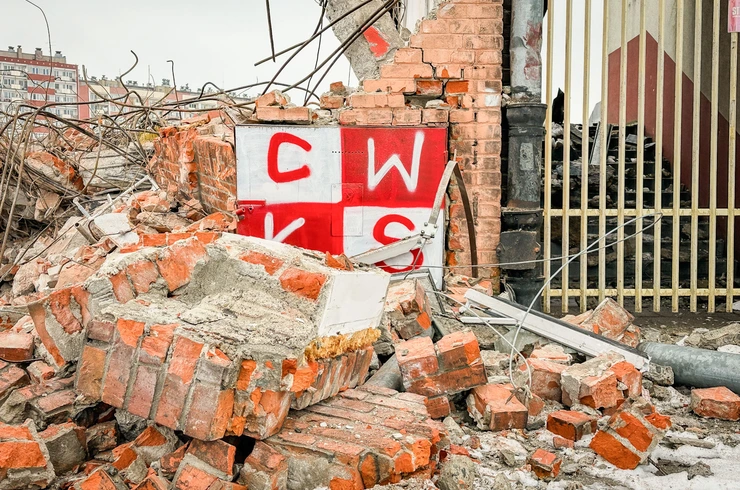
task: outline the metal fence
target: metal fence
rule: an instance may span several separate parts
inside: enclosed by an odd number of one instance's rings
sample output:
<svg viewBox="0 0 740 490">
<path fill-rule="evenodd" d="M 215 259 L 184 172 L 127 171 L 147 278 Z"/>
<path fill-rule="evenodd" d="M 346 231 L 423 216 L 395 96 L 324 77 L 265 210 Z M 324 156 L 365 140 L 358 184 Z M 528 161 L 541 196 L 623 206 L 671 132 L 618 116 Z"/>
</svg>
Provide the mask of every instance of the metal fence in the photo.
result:
<svg viewBox="0 0 740 490">
<path fill-rule="evenodd" d="M 634 310 L 666 308 L 715 311 L 718 302 L 731 312 L 734 295 L 736 146 L 737 34 L 727 34 L 727 0 L 628 0 L 567 0 L 550 5 L 547 14 L 546 101 L 552 101 L 557 87 L 553 80 L 553 68 L 564 66 L 562 164 L 554 159 L 553 104 L 549 107 L 546 125 L 544 176 L 544 271 L 547 278 L 566 262 L 565 258 L 636 217 L 646 217 L 623 227 L 592 253 L 578 258 L 565 268 L 545 290 L 544 309 L 549 312 L 559 301 L 564 313 L 575 298 L 583 312 L 597 298 L 616 297 L 621 304 L 634 297 Z M 572 154 L 573 139 L 579 128 L 571 129 L 573 101 L 580 97 L 583 106 L 580 155 Z M 602 29 L 601 68 L 593 67 L 591 33 Z M 573 92 L 573 60 L 583 55 L 582 90 Z M 600 122 L 592 127 L 588 125 L 590 105 L 601 99 Z M 592 77 L 601 72 L 601 95 L 588 93 Z M 564 46 L 555 45 L 554 26 L 565 25 Z M 584 25 L 574 25 L 574 9 L 583 9 Z M 602 19 L 593 17 L 592 6 L 604 9 Z M 583 52 L 573 47 L 581 35 Z M 639 22 L 639 34 L 629 39 L 628 32 L 634 32 Z M 653 227 L 652 214 L 661 217 Z M 646 117 L 651 121 L 646 132 Z"/>
</svg>

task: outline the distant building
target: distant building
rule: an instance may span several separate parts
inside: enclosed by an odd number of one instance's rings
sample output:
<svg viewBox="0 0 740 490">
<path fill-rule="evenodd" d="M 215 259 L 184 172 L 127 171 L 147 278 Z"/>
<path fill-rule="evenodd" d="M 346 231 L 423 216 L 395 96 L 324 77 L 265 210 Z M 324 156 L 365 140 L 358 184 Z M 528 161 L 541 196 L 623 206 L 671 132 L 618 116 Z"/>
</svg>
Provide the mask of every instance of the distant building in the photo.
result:
<svg viewBox="0 0 740 490">
<path fill-rule="evenodd" d="M 41 48 L 36 48 L 34 53 L 24 53 L 21 46 L 14 47 L 10 46 L 7 50 L 0 50 L 0 110 L 7 112 L 11 109 L 12 104 L 22 102 L 31 106 L 39 107 L 51 102 L 74 103 L 78 101 L 77 95 L 79 91 L 78 66 L 74 64 L 68 64 L 66 58 L 60 51 L 56 51 L 53 57 L 44 55 Z M 78 106 L 71 105 L 48 108 L 51 112 L 62 117 L 73 118 L 79 118 Z"/>
<path fill-rule="evenodd" d="M 125 88 L 119 80 L 99 79 L 93 77 L 86 83 L 82 81 L 79 96 L 80 102 L 95 102 L 91 104 L 79 106 L 81 119 L 86 119 L 103 115 L 113 115 L 132 110 L 114 102 L 113 98 L 123 103 L 122 97 L 126 95 L 127 90 L 138 95 L 129 97 L 126 103 L 130 105 L 142 105 L 150 106 L 170 102 L 181 101 L 197 97 L 201 94 L 190 90 L 187 86 L 176 91 L 168 79 L 163 79 L 161 85 L 148 84 L 142 85 L 135 81 L 125 81 Z M 214 100 L 196 101 L 178 107 L 184 110 L 181 118 L 188 118 L 192 114 L 187 110 L 207 110 L 217 108 L 219 104 Z M 173 112 L 166 114 L 165 119 L 180 119 L 180 112 L 173 107 Z"/>
</svg>

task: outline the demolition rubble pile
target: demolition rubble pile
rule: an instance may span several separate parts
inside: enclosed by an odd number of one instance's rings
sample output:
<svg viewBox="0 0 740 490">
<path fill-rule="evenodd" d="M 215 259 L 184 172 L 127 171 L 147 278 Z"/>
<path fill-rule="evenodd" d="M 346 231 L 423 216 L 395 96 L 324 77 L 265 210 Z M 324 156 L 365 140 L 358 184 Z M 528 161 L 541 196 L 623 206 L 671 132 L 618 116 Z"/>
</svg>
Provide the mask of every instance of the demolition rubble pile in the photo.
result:
<svg viewBox="0 0 740 490">
<path fill-rule="evenodd" d="M 453 309 L 436 303 L 418 278 L 396 281 L 379 269 L 354 265 L 347 259 L 233 234 L 234 221 L 222 212 L 200 217 L 189 203 L 179 203 L 165 191 L 151 190 L 124 196 L 109 212 L 90 219 L 76 218 L 51 241 L 34 244 L 10 270 L 13 279 L 0 310 L 0 489 L 64 488 L 69 489 L 358 489 L 410 479 L 435 482 L 441 489 L 504 487 L 536 477 L 533 486 L 555 479 L 578 479 L 572 467 L 576 455 L 596 454 L 619 469 L 633 469 L 646 462 L 671 426 L 671 419 L 655 410 L 648 387 L 656 387 L 620 355 L 608 352 L 588 360 L 542 338 L 532 341 L 526 361 L 516 357 L 509 373 L 509 353 L 481 349 L 475 334 L 460 323 L 450 332 Z M 627 312 L 608 299 L 592 312 L 570 322 L 630 345 L 639 333 Z M 693 390 L 690 407 L 699 415 L 734 420 L 740 419 L 740 398 L 725 388 Z M 397 361 L 401 392 L 366 379 L 381 367 L 374 345 L 385 362 Z M 457 278 L 452 294 L 471 288 L 488 292 L 488 283 Z M 448 321 L 444 337 L 435 326 L 439 308 Z"/>
</svg>

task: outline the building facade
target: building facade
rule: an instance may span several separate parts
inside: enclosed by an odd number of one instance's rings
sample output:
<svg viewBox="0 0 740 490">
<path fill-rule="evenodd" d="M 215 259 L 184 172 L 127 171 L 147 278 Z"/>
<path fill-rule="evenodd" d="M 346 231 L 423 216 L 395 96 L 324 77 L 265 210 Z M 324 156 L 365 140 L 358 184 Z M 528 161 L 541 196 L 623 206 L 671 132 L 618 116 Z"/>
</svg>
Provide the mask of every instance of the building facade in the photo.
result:
<svg viewBox="0 0 740 490">
<path fill-rule="evenodd" d="M 9 46 L 7 50 L 0 50 L 0 110 L 4 112 L 11 112 L 14 104 L 22 103 L 36 107 L 40 107 L 49 103 L 76 103 L 78 99 L 79 88 L 78 65 L 67 63 L 66 57 L 59 50 L 52 56 L 44 55 L 41 48 L 36 48 L 33 53 L 24 53 L 21 46 L 14 47 Z M 59 116 L 69 118 L 78 118 L 80 114 L 77 106 L 57 106 L 49 108 L 51 112 Z"/>
</svg>

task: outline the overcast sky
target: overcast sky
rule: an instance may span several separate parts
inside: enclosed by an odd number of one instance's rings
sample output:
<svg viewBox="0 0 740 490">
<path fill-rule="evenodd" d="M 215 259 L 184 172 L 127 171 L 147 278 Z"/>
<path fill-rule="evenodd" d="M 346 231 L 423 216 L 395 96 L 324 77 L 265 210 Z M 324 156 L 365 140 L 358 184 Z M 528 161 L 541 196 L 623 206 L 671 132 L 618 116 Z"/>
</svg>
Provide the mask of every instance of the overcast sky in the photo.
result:
<svg viewBox="0 0 740 490">
<path fill-rule="evenodd" d="M 287 56 L 278 57 L 278 63 L 268 62 L 257 67 L 253 64 L 271 53 L 264 0 L 128 0 L 121 2 L 106 0 L 34 0 L 46 13 L 50 25 L 53 51 L 62 50 L 70 63 L 86 66 L 88 75 L 115 77 L 129 68 L 133 61 L 130 49 L 139 55 L 139 66 L 125 78 L 145 84 L 150 73 L 157 85 L 164 78 L 171 78 L 169 59 L 175 60 L 177 86 L 188 83 L 191 89 L 199 88 L 207 81 L 230 88 L 270 79 Z M 0 46 L 22 45 L 28 53 L 41 46 L 45 54 L 49 51 L 46 29 L 41 12 L 24 0 L 1 0 L 4 21 L 0 36 Z M 318 20 L 320 8 L 314 0 L 271 0 L 275 46 L 277 51 L 304 40 L 312 34 Z M 572 122 L 580 122 L 582 110 L 583 50 L 583 5 L 576 0 L 573 13 Z M 588 106 L 592 108 L 600 97 L 600 88 L 602 4 L 592 1 L 591 90 Z M 555 54 L 553 81 L 553 96 L 564 83 L 565 9 L 556 9 Z M 318 44 L 314 42 L 293 60 L 276 81 L 292 84 L 313 70 Z M 319 93 L 327 88 L 330 81 L 348 81 L 349 64 L 342 56 L 320 87 Z M 330 29 L 322 39 L 322 60 L 339 45 Z M 297 93 L 293 92 L 293 102 L 302 103 Z M 356 78 L 352 74 L 350 85 L 356 86 Z M 543 63 L 547 54 L 544 42 Z"/>
<path fill-rule="evenodd" d="M 256 67 L 253 63 L 271 54 L 264 0 L 127 0 L 123 2 L 104 0 L 34 0 L 46 13 L 51 31 L 52 49 L 62 51 L 70 63 L 86 66 L 88 75 L 115 77 L 129 68 L 133 62 L 132 49 L 139 57 L 139 65 L 126 79 L 146 83 L 149 72 L 158 85 L 163 78 L 171 78 L 169 59 L 175 60 L 177 85 L 189 84 L 191 88 L 201 87 L 207 80 L 230 88 L 270 79 L 287 55 Z M 0 47 L 22 45 L 25 52 L 32 52 L 38 46 L 47 54 L 49 50 L 46 28 L 41 12 L 24 0 L 0 0 L 2 7 L 3 27 L 0 31 Z M 314 0 L 271 0 L 276 52 L 304 40 L 312 34 L 318 20 L 320 8 Z M 313 69 L 318 44 L 314 42 L 293 60 L 276 81 L 292 84 L 301 79 Z M 341 80 L 347 83 L 349 65 L 343 56 L 321 85 L 327 87 L 330 82 Z M 330 29 L 323 37 L 322 53 L 325 58 L 339 45 Z M 352 74 L 352 85 L 357 83 Z"/>
</svg>

